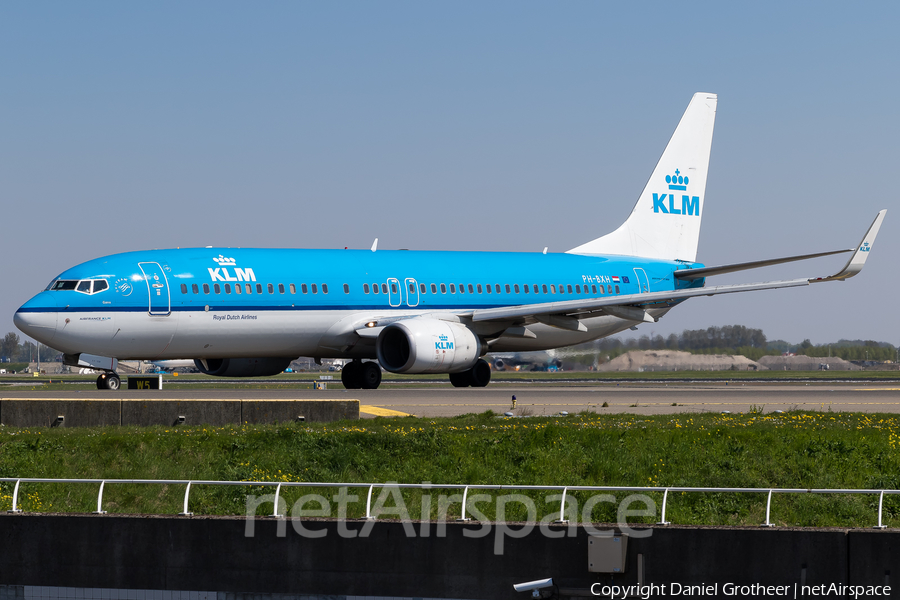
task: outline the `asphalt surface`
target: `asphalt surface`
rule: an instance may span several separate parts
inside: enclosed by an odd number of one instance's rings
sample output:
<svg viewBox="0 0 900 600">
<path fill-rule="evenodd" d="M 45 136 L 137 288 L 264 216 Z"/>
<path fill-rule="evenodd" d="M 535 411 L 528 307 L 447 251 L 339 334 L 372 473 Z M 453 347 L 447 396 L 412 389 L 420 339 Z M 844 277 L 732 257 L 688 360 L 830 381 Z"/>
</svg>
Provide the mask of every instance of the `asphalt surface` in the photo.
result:
<svg viewBox="0 0 900 600">
<path fill-rule="evenodd" d="M 9 388 L 0 390 L 0 400 L 25 398 L 52 399 L 154 400 L 232 400 L 249 399 L 288 400 L 359 399 L 361 417 L 386 416 L 408 414 L 425 417 L 449 416 L 493 410 L 498 413 L 510 411 L 518 415 L 553 415 L 563 411 L 573 413 L 587 410 L 599 413 L 669 414 L 691 412 L 743 412 L 761 408 L 763 412 L 782 410 L 850 411 L 900 413 L 900 383 L 838 382 L 798 384 L 723 383 L 613 383 L 591 386 L 578 386 L 556 383 L 506 384 L 479 389 L 449 387 L 406 388 L 398 385 L 386 385 L 377 390 L 309 389 L 268 390 L 260 389 L 135 390 L 101 391 L 85 386 L 83 390 L 47 391 L 15 391 Z"/>
</svg>

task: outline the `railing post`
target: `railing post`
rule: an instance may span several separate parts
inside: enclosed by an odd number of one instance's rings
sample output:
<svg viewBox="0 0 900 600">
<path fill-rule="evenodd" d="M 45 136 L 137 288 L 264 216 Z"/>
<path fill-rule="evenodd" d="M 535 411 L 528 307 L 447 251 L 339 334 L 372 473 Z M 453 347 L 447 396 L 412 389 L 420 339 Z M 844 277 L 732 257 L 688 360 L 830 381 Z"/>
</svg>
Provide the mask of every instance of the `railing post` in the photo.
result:
<svg viewBox="0 0 900 600">
<path fill-rule="evenodd" d="M 561 502 L 560 515 L 558 520 L 553 522 L 559 524 L 565 524 L 569 522 L 565 517 L 564 513 L 566 497 L 567 490 L 567 486 L 565 486 L 561 498 Z"/>
<path fill-rule="evenodd" d="M 282 483 L 277 484 L 276 492 L 274 502 L 274 506 L 273 517 L 278 518 L 282 516 L 278 514 L 278 507 L 281 485 L 282 487 Z"/>
<path fill-rule="evenodd" d="M 374 485 L 375 484 L 371 484 L 368 491 L 366 507 L 366 515 L 365 520 L 373 520 L 376 518 L 371 515 L 371 501 Z"/>
<path fill-rule="evenodd" d="M 771 488 L 768 493 L 768 496 L 766 512 L 766 522 L 761 526 L 766 527 L 773 527 L 773 524 L 770 523 L 770 511 L 772 495 L 773 490 Z"/>
<path fill-rule="evenodd" d="M 21 480 L 17 480 L 14 489 L 12 503 L 12 509 L 7 512 L 14 513 L 19 513 L 23 511 L 17 508 L 17 502 L 20 483 Z"/>
<path fill-rule="evenodd" d="M 661 521 L 656 524 L 658 525 L 667 525 L 672 524 L 668 521 L 666 521 L 666 517 L 667 499 L 669 488 L 665 488 L 664 495 L 662 503 L 661 516 Z"/>
<path fill-rule="evenodd" d="M 185 495 L 184 497 L 183 512 L 178 514 L 181 516 L 191 516 L 194 514 L 188 511 L 189 494 L 190 492 L 192 482 L 189 481 L 187 485 Z"/>
<path fill-rule="evenodd" d="M 466 518 L 466 510 L 467 498 L 468 486 L 466 486 L 464 490 L 462 501 L 462 506 L 461 517 L 456 521 L 468 521 L 472 519 Z"/>
<path fill-rule="evenodd" d="M 97 509 L 93 514 L 107 514 L 107 511 L 102 511 L 102 500 L 105 483 L 105 480 L 101 482 L 99 490 L 98 498 L 97 503 Z"/>
<path fill-rule="evenodd" d="M 887 527 L 882 524 L 882 511 L 884 494 L 884 490 L 881 490 L 879 498 L 878 515 L 878 524 L 873 528 L 878 529 L 883 529 Z"/>
</svg>

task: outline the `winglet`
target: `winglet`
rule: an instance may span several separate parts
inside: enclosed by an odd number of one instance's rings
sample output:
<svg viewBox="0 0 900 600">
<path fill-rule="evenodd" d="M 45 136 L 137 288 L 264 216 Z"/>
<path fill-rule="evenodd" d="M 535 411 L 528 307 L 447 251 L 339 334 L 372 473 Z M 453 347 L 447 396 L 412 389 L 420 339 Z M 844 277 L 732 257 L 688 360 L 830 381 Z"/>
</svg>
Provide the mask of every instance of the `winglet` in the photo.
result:
<svg viewBox="0 0 900 600">
<path fill-rule="evenodd" d="M 886 213 L 886 208 L 879 212 L 858 246 L 848 262 L 841 271 L 836 274 L 829 277 L 810 279 L 810 283 L 814 282 L 840 280 L 844 280 L 854 276 L 862 270 Z"/>
<path fill-rule="evenodd" d="M 374 252 L 377 250 L 378 238 L 375 238 L 373 244 L 371 248 L 371 251 Z"/>
</svg>

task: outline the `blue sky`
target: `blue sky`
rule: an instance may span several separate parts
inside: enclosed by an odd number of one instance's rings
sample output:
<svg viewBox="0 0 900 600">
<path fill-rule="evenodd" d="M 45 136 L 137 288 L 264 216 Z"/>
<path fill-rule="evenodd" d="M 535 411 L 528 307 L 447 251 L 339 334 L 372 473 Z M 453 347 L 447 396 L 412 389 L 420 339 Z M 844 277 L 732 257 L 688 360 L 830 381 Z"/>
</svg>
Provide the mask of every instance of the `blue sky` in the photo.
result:
<svg viewBox="0 0 900 600">
<path fill-rule="evenodd" d="M 613 230 L 626 218 L 694 91 L 720 94 L 699 258 L 712 265 L 854 246 L 880 208 L 893 208 L 892 181 L 898 160 L 900 66 L 894 40 L 900 9 L 896 3 L 689 3 L 381 2 L 304 3 L 122 2 L 5 2 L 0 7 L 3 78 L 0 87 L 0 175 L 3 209 L 0 318 L 10 332 L 14 310 L 61 271 L 79 262 L 114 252 L 176 246 L 368 247 L 379 236 L 379 248 L 563 251 Z M 823 343 L 845 337 L 900 342 L 893 302 L 900 294 L 894 259 L 898 254 L 897 210 L 889 213 L 865 271 L 847 283 L 692 300 L 640 333 L 661 333 L 738 323 L 763 329 L 770 338 Z M 840 257 L 716 278 L 710 284 L 827 275 L 843 266 Z"/>
</svg>

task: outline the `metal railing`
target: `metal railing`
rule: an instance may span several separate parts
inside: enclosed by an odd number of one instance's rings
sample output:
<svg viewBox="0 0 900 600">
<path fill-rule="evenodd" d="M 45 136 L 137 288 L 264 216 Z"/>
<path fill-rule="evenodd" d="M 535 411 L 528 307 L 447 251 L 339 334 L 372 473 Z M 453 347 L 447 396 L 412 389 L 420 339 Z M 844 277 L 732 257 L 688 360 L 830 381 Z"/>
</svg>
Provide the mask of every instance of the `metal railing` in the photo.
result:
<svg viewBox="0 0 900 600">
<path fill-rule="evenodd" d="M 775 488 L 728 488 L 672 487 L 604 486 L 562 486 L 465 484 L 351 483 L 295 482 L 188 480 L 102 479 L 4 478 L 0 478 L 0 482 L 15 483 L 12 500 L 12 513 L 24 512 L 17 506 L 21 483 L 73 483 L 98 484 L 97 509 L 93 514 L 107 514 L 102 508 L 104 488 L 108 484 L 186 485 L 183 510 L 178 516 L 193 516 L 189 509 L 189 496 L 193 486 L 251 486 L 276 487 L 272 517 L 281 518 L 285 516 L 278 514 L 279 500 L 282 487 L 329 488 L 368 488 L 365 519 L 372 520 L 377 518 L 371 511 L 371 502 L 374 489 L 389 487 L 400 489 L 441 490 L 463 490 L 461 514 L 460 521 L 467 521 L 466 510 L 469 490 L 518 491 L 561 491 L 560 517 L 557 523 L 569 523 L 565 518 L 566 496 L 568 492 L 627 492 L 662 493 L 661 517 L 657 525 L 670 525 L 671 521 L 666 521 L 666 515 L 669 492 L 696 493 L 746 493 L 767 494 L 766 518 L 761 527 L 773 527 L 771 520 L 771 504 L 773 494 L 879 494 L 878 523 L 872 528 L 883 529 L 883 502 L 885 494 L 900 494 L 900 490 L 857 489 Z"/>
</svg>

